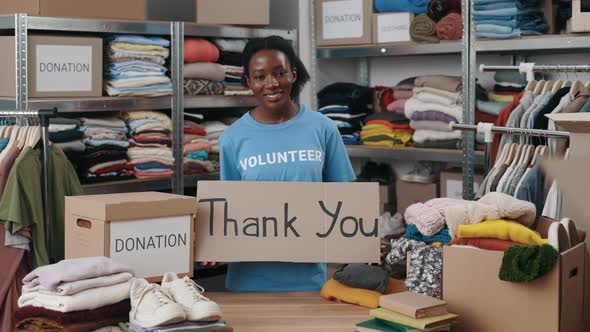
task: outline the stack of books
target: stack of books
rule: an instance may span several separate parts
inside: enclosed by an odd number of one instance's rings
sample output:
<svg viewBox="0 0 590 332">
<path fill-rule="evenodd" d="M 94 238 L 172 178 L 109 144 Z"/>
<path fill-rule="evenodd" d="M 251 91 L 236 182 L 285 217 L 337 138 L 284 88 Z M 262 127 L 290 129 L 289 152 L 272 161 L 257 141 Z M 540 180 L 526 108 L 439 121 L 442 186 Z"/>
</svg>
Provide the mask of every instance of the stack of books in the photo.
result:
<svg viewBox="0 0 590 332">
<path fill-rule="evenodd" d="M 373 332 L 377 331 L 386 332 L 419 332 L 423 331 L 434 332 L 446 332 L 451 331 L 451 325 L 458 316 L 447 311 L 447 303 L 438 299 L 417 293 L 409 292 L 380 296 L 380 308 L 374 309 L 370 311 L 370 315 L 373 319 L 356 324 L 356 332 Z"/>
</svg>

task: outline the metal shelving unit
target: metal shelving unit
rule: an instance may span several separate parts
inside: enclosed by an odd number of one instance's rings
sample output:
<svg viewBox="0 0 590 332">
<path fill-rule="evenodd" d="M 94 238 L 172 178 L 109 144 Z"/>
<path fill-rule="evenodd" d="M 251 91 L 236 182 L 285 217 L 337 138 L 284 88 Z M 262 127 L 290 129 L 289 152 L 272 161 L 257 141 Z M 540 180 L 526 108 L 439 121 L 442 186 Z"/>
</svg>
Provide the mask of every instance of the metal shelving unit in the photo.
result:
<svg viewBox="0 0 590 332">
<path fill-rule="evenodd" d="M 461 42 L 450 41 L 434 44 L 410 42 L 393 43 L 387 44 L 350 46 L 322 47 L 317 47 L 317 58 L 335 58 L 368 57 L 391 56 L 416 55 L 458 54 L 460 54 L 462 46 Z"/>
<path fill-rule="evenodd" d="M 285 30 L 212 26 L 200 26 L 195 24 L 180 22 L 137 21 L 40 17 L 28 16 L 24 14 L 0 16 L 0 32 L 14 32 L 16 47 L 16 66 L 17 81 L 15 98 L 0 98 L 0 109 L 23 109 L 27 108 L 46 109 L 55 107 L 62 113 L 73 113 L 148 110 L 171 110 L 173 129 L 173 153 L 176 161 L 174 167 L 175 174 L 171 178 L 161 179 L 139 179 L 83 185 L 83 192 L 89 194 L 152 190 L 170 190 L 175 193 L 182 194 L 186 186 L 194 186 L 199 179 L 218 179 L 218 174 L 202 176 L 183 176 L 183 119 L 184 108 L 216 109 L 236 107 L 250 107 L 256 105 L 255 98 L 247 96 L 183 96 L 183 45 L 185 36 L 231 38 L 251 38 L 278 35 L 290 40 L 297 46 L 297 30 Z M 28 59 L 27 52 L 29 31 L 40 32 L 65 32 L 103 35 L 116 33 L 131 34 L 157 35 L 171 40 L 170 70 L 173 89 L 173 96 L 150 98 L 109 97 L 69 98 L 28 98 Z"/>
<path fill-rule="evenodd" d="M 399 147 L 395 148 L 377 147 L 358 145 L 347 145 L 346 148 L 350 158 L 366 158 L 415 161 L 426 160 L 438 162 L 461 163 L 463 159 L 463 153 L 461 150 L 439 149 L 408 147 Z M 476 150 L 474 162 L 477 165 L 484 165 L 484 153 Z"/>
</svg>

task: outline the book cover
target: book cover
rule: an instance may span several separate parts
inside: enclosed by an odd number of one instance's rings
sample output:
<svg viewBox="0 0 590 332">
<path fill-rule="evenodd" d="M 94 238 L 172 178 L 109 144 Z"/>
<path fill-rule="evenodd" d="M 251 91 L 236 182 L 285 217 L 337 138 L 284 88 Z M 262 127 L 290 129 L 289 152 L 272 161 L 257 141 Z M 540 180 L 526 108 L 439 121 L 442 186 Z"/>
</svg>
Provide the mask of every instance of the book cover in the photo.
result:
<svg viewBox="0 0 590 332">
<path fill-rule="evenodd" d="M 404 292 L 401 293 L 386 295 L 380 297 L 380 306 L 387 309 L 415 318 L 423 318 L 448 314 L 447 307 L 447 302 L 425 295 L 412 292 Z"/>
<path fill-rule="evenodd" d="M 449 314 L 438 316 L 423 318 L 418 319 L 404 315 L 400 313 L 383 308 L 379 308 L 377 309 L 372 309 L 369 314 L 372 317 L 396 323 L 423 330 L 434 329 L 444 327 L 448 325 L 458 317 L 457 315 L 449 313 Z"/>
<path fill-rule="evenodd" d="M 440 328 L 428 330 L 422 330 L 396 323 L 390 322 L 375 318 L 373 319 L 356 324 L 356 331 L 359 332 L 423 332 L 446 332 L 450 331 L 450 325 Z"/>
</svg>

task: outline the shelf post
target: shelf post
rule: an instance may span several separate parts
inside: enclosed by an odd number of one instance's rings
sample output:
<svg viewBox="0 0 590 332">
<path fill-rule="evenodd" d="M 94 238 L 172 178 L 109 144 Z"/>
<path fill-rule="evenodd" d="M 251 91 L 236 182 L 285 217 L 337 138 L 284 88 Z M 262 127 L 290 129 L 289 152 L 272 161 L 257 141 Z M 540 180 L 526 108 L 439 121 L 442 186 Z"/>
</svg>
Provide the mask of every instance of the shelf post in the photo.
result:
<svg viewBox="0 0 590 332">
<path fill-rule="evenodd" d="M 316 20 L 315 6 L 316 0 L 310 0 L 310 4 L 309 11 L 311 22 L 310 32 L 311 36 L 311 59 L 310 72 L 311 97 L 311 107 L 315 110 L 319 110 L 317 95 L 318 89 L 318 68 L 317 49 Z"/>
<path fill-rule="evenodd" d="M 16 109 L 28 109 L 28 33 L 27 14 L 15 14 L 15 53 L 16 64 L 15 62 L 16 70 Z"/>
<path fill-rule="evenodd" d="M 172 147 L 174 159 L 174 174 L 172 180 L 172 191 L 176 194 L 184 194 L 183 153 L 183 149 L 184 105 L 183 64 L 184 22 L 171 22 L 171 67 L 173 91 L 171 110 L 172 125 L 173 127 Z"/>
<path fill-rule="evenodd" d="M 472 24 L 472 1 L 468 0 L 462 0 L 463 35 L 462 40 L 463 47 L 462 54 L 463 90 L 464 99 L 463 110 L 463 123 L 470 124 L 474 124 L 476 66 L 475 56 L 476 58 L 474 31 Z M 474 160 L 475 156 L 474 145 L 474 133 L 466 130 L 463 134 L 463 198 L 469 200 L 473 198 Z"/>
</svg>

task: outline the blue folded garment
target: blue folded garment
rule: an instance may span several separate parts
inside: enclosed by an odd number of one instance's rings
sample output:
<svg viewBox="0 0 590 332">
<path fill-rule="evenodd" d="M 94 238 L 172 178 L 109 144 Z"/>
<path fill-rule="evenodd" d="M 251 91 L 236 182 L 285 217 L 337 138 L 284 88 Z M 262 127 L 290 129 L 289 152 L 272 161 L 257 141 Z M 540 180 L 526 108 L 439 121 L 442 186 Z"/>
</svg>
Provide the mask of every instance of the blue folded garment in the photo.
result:
<svg viewBox="0 0 590 332">
<path fill-rule="evenodd" d="M 508 27 L 513 28 L 517 28 L 519 23 L 515 20 L 483 20 L 479 21 L 476 21 L 475 24 L 477 30 L 477 26 L 482 25 L 491 25 Z"/>
<path fill-rule="evenodd" d="M 495 115 L 499 115 L 501 112 L 509 103 L 505 102 L 494 102 L 490 101 L 476 100 L 476 108 L 477 110 L 488 114 Z"/>
<path fill-rule="evenodd" d="M 411 12 L 417 14 L 421 14 L 426 12 L 428 6 L 429 0 L 375 0 L 374 5 L 376 12 L 380 13 L 395 12 Z"/>
<path fill-rule="evenodd" d="M 500 2 L 510 2 L 518 6 L 534 5 L 538 5 L 542 2 L 539 0 L 505 0 Z M 473 0 L 473 4 L 476 5 L 490 4 L 499 3 L 499 1 L 497 0 Z"/>
<path fill-rule="evenodd" d="M 506 34 L 511 33 L 512 33 L 514 29 L 513 27 L 505 26 L 494 24 L 477 24 L 475 27 L 476 32 L 498 33 Z"/>
<path fill-rule="evenodd" d="M 134 167 L 136 168 L 143 171 L 146 170 L 159 170 L 157 169 L 167 170 L 171 169 L 169 166 L 165 165 L 155 162 L 146 162 L 148 163 L 138 164 Z"/>
<path fill-rule="evenodd" d="M 163 90 L 172 90 L 172 85 L 171 83 L 167 83 L 165 84 L 161 84 L 151 85 L 139 87 L 130 87 L 116 88 L 118 91 L 123 92 L 138 92 L 142 91 Z"/>
<path fill-rule="evenodd" d="M 163 72 L 159 75 L 146 75 L 132 76 L 128 76 L 123 73 L 124 74 L 110 75 L 108 74 L 103 77 L 109 80 L 114 81 L 128 79 L 148 78 L 159 77 L 167 77 Z"/>
<path fill-rule="evenodd" d="M 537 7 L 538 8 L 533 8 L 521 9 L 514 7 L 507 8 L 488 10 L 474 10 L 473 15 L 482 16 L 511 16 L 524 15 L 536 13 L 542 13 L 542 9 Z"/>
<path fill-rule="evenodd" d="M 119 132 L 128 133 L 128 129 L 125 125 L 125 127 L 109 127 L 97 125 L 82 125 L 84 126 L 80 126 L 79 130 L 83 132 L 88 128 L 102 128 L 107 129 L 113 131 Z"/>
<path fill-rule="evenodd" d="M 519 29 L 515 29 L 513 32 L 504 34 L 502 33 L 480 32 L 476 32 L 476 36 L 480 38 L 484 38 L 503 39 L 509 39 L 519 37 L 521 36 L 521 33 Z"/>
<path fill-rule="evenodd" d="M 225 86 L 242 86 L 242 83 L 240 82 L 232 82 L 224 81 L 221 83 Z"/>
<path fill-rule="evenodd" d="M 114 145 L 126 148 L 130 145 L 127 141 L 111 140 L 102 140 L 88 139 L 84 141 L 86 145 L 94 146 L 109 145 Z"/>
<path fill-rule="evenodd" d="M 104 37 L 106 41 L 115 42 L 121 42 L 142 45 L 155 45 L 165 47 L 170 47 L 170 41 L 161 37 L 146 36 L 136 35 L 109 35 Z"/>
<path fill-rule="evenodd" d="M 158 70 L 162 71 L 166 71 L 169 69 L 166 67 L 152 62 L 140 60 L 129 60 L 131 61 L 116 62 L 107 64 L 104 69 L 110 70 L 115 69 L 119 69 L 127 67 L 136 66 L 149 67 L 151 71 L 153 67 L 154 71 Z"/>
<path fill-rule="evenodd" d="M 474 4 L 473 9 L 476 10 L 489 10 L 507 8 L 511 8 L 516 6 L 514 2 L 512 1 L 508 1 L 504 2 L 498 2 L 482 4 Z"/>
<path fill-rule="evenodd" d="M 139 166 L 138 164 L 135 168 L 136 171 L 140 171 L 144 173 L 160 173 L 167 172 L 172 169 L 170 168 L 163 169 L 161 168 L 155 168 L 141 169 L 137 166 Z"/>
</svg>

